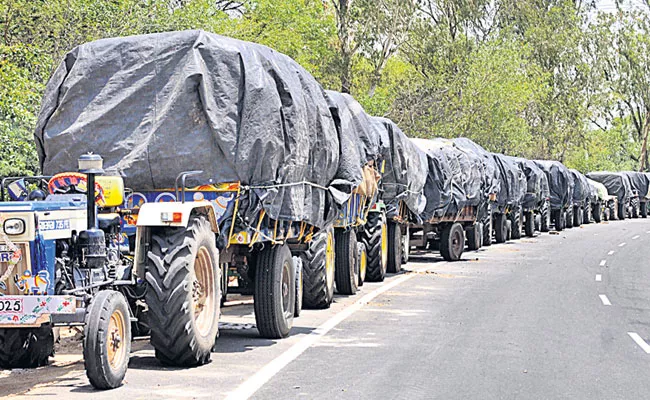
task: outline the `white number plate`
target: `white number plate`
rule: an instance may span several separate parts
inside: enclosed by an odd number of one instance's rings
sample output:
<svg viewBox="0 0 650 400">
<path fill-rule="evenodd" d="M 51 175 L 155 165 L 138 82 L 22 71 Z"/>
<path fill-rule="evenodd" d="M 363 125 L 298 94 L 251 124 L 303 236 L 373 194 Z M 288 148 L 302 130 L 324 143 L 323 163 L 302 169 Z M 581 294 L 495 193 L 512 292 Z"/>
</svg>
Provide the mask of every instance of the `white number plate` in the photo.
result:
<svg viewBox="0 0 650 400">
<path fill-rule="evenodd" d="M 23 313 L 24 308 L 24 304 L 23 299 L 18 299 L 4 298 L 0 297 L 0 314 L 17 313 Z"/>
</svg>

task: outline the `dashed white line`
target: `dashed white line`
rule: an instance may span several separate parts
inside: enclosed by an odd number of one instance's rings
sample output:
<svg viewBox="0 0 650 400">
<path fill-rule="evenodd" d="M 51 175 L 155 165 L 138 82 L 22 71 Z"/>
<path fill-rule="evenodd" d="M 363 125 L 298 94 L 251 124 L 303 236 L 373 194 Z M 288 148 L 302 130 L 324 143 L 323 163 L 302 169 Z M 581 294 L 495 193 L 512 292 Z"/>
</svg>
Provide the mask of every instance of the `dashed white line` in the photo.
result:
<svg viewBox="0 0 650 400">
<path fill-rule="evenodd" d="M 611 255 L 615 253 L 615 252 L 616 251 L 612 250 L 608 252 L 608 255 Z"/>
<path fill-rule="evenodd" d="M 603 294 L 599 295 L 599 296 L 603 304 L 603 305 L 607 306 L 611 306 L 612 305 L 610 301 L 609 300 L 606 295 Z"/>
<path fill-rule="evenodd" d="M 628 332 L 628 334 L 644 351 L 648 354 L 650 354 L 650 345 L 641 338 L 637 333 L 633 332 Z"/>
<path fill-rule="evenodd" d="M 617 246 L 622 247 L 626 245 L 626 243 L 624 242 L 620 244 Z"/>
<path fill-rule="evenodd" d="M 635 240 L 639 238 L 641 236 L 639 235 L 635 235 L 635 236 L 631 238 L 634 240 Z"/>
<path fill-rule="evenodd" d="M 606 261 L 607 262 L 604 258 L 603 261 L 602 259 L 599 265 L 601 266 L 601 267 L 606 265 Z"/>
<path fill-rule="evenodd" d="M 645 232 L 649 234 L 650 234 L 650 231 Z"/>
<path fill-rule="evenodd" d="M 597 274 L 595 277 L 595 281 L 600 282 L 602 281 L 602 276 L 601 274 Z"/>
</svg>

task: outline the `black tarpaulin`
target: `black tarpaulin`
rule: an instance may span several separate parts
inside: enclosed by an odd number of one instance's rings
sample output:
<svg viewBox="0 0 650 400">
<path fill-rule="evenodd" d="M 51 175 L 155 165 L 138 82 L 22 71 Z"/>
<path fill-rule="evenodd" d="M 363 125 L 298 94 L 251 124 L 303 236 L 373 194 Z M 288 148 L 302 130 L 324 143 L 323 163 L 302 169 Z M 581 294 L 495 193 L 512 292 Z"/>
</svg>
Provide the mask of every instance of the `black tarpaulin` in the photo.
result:
<svg viewBox="0 0 650 400">
<path fill-rule="evenodd" d="M 567 207 L 571 204 L 573 196 L 573 179 L 568 169 L 561 163 L 557 161 L 539 160 L 535 160 L 535 162 L 545 173 L 547 177 L 549 187 L 551 208 L 554 209 L 561 209 Z"/>
<path fill-rule="evenodd" d="M 585 175 L 574 169 L 569 169 L 573 177 L 574 186 L 573 195 L 573 199 L 574 205 L 584 205 L 590 196 L 591 195 L 590 190 L 591 192 L 590 186 Z"/>
<path fill-rule="evenodd" d="M 650 193 L 649 195 L 650 185 L 650 179 L 646 173 L 630 171 L 621 172 L 628 177 L 631 185 L 632 190 L 636 191 L 639 197 L 646 199 L 650 199 Z"/>
<path fill-rule="evenodd" d="M 522 202 L 522 206 L 527 209 L 536 209 L 542 206 L 548 197 L 550 196 L 548 182 L 546 175 L 542 169 L 538 167 L 534 161 L 521 158 L 516 158 L 515 160 L 523 171 L 526 178 L 526 192 Z"/>
<path fill-rule="evenodd" d="M 190 180 L 192 185 L 226 182 L 238 182 L 256 187 L 250 196 L 261 200 L 247 203 L 252 210 L 262 205 L 271 218 L 305 221 L 322 228 L 330 210 L 326 198 L 332 195 L 338 203 L 345 201 L 360 178 L 358 165 L 339 164 L 339 140 L 323 89 L 309 73 L 291 59 L 266 47 L 196 30 L 98 40 L 79 46 L 67 54 L 47 85 L 35 134 L 36 143 L 43 173 L 47 175 L 76 169 L 78 156 L 90 151 L 102 155 L 107 172 L 123 175 L 127 186 L 136 190 L 147 190 L 173 187 L 176 176 L 183 171 L 202 170 L 203 174 Z"/>
<path fill-rule="evenodd" d="M 609 194 L 618 198 L 619 204 L 625 204 L 629 201 L 631 194 L 631 186 L 628 178 L 624 175 L 620 173 L 608 172 L 603 171 L 601 172 L 591 172 L 587 174 L 588 178 L 601 183 L 605 186 Z"/>
<path fill-rule="evenodd" d="M 513 158 L 502 154 L 492 153 L 494 159 L 499 173 L 499 181 L 500 187 L 497 195 L 496 204 L 501 207 L 509 206 L 514 207 L 519 206 L 525 195 L 526 185 L 526 180 L 523 171 L 518 167 Z"/>
</svg>

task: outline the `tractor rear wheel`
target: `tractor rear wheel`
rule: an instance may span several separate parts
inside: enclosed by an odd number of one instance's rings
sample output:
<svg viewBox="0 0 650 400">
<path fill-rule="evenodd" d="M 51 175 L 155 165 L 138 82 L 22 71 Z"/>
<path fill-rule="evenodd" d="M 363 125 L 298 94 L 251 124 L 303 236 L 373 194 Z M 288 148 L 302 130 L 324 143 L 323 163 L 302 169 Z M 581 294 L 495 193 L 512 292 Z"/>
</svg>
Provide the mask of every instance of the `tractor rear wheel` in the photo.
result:
<svg viewBox="0 0 650 400">
<path fill-rule="evenodd" d="M 368 258 L 366 277 L 366 281 L 373 282 L 380 282 L 384 280 L 387 269 L 388 259 L 388 231 L 384 212 L 372 212 L 368 214 L 367 222 L 361 234 L 361 242 L 365 245 Z"/>
<path fill-rule="evenodd" d="M 34 368 L 47 365 L 49 361 L 49 357 L 54 355 L 54 336 L 52 327 L 49 325 L 43 325 L 38 328 L 4 328 L 0 329 L 0 367 L 5 369 L 18 368 Z"/>
<path fill-rule="evenodd" d="M 561 232 L 564 228 L 564 224 L 563 217 L 564 219 L 564 214 L 563 210 L 559 209 L 561 210 L 554 210 L 552 211 L 553 221 L 555 231 Z"/>
<path fill-rule="evenodd" d="M 491 215 L 484 221 L 483 226 L 482 233 L 483 237 L 482 239 L 481 246 L 491 246 L 492 242 L 493 230 L 492 216 Z"/>
<path fill-rule="evenodd" d="M 458 261 L 462 255 L 465 244 L 464 231 L 462 225 L 458 223 L 453 223 L 453 224 L 446 226 L 441 233 L 440 248 L 440 252 L 443 258 L 447 261 Z"/>
<path fill-rule="evenodd" d="M 131 347 L 131 327 L 129 310 L 127 301 L 121 293 L 111 290 L 102 290 L 93 297 L 86 315 L 83 345 L 84 362 L 87 376 L 92 386 L 98 389 L 112 389 L 120 386 L 127 371 Z"/>
<path fill-rule="evenodd" d="M 218 320 L 220 313 L 220 280 L 219 253 L 216 247 L 215 235 L 206 216 L 200 215 L 191 218 L 187 228 L 162 228 L 152 232 L 145 277 L 148 287 L 145 299 L 149 309 L 149 322 L 151 330 L 151 343 L 155 350 L 156 357 L 164 364 L 169 365 L 189 367 L 208 363 L 218 332 Z"/>
<path fill-rule="evenodd" d="M 495 214 L 495 239 L 496 243 L 504 243 L 507 241 L 508 229 L 507 223 L 507 219 L 506 215 L 502 213 Z"/>
<path fill-rule="evenodd" d="M 648 203 L 646 202 L 641 202 L 640 205 L 640 214 L 642 218 L 647 218 L 648 214 Z"/>
<path fill-rule="evenodd" d="M 530 211 L 526 213 L 525 224 L 525 233 L 527 237 L 534 237 L 535 229 L 535 215 L 533 211 Z"/>
<path fill-rule="evenodd" d="M 593 208 L 593 219 L 595 223 L 599 223 L 602 221 L 603 217 L 603 213 L 602 204 L 599 202 L 595 203 L 595 204 Z"/>
<path fill-rule="evenodd" d="M 309 246 L 309 250 L 304 254 L 303 271 L 303 307 L 313 309 L 322 309 L 329 308 L 333 299 L 334 292 L 335 270 L 335 248 L 334 229 L 331 227 L 322 230 L 313 236 Z"/>
<path fill-rule="evenodd" d="M 541 213 L 541 218 L 540 231 L 543 232 L 548 232 L 550 231 L 551 219 L 551 214 L 550 207 L 547 201 L 546 203 L 542 206 Z"/>
<path fill-rule="evenodd" d="M 511 213 L 511 226 L 512 224 L 511 238 L 515 240 L 517 239 L 521 239 L 522 233 L 522 223 L 523 213 L 520 205 L 516 210 Z"/>
<path fill-rule="evenodd" d="M 255 276 L 254 310 L 257 328 L 261 336 L 268 339 L 278 339 L 287 337 L 293 325 L 296 301 L 295 279 L 295 269 L 289 247 L 285 244 L 272 246 L 268 245 L 260 251 L 256 259 Z"/>
<path fill-rule="evenodd" d="M 388 224 L 388 256 L 387 273 L 397 273 L 401 271 L 402 257 L 402 237 L 400 225 L 396 222 L 390 221 Z"/>
<path fill-rule="evenodd" d="M 336 288 L 339 294 L 348 295 L 352 295 L 356 294 L 358 287 L 358 274 L 357 265 L 358 251 L 357 240 L 355 232 L 351 230 L 339 229 L 335 229 L 335 278 Z"/>
</svg>

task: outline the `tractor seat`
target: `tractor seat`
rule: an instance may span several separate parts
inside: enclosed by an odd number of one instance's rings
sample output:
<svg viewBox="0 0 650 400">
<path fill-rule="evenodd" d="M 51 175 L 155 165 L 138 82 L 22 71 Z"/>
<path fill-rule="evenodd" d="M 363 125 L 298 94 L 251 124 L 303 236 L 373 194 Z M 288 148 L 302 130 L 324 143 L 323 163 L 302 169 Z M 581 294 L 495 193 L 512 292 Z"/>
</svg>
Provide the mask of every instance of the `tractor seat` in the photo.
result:
<svg viewBox="0 0 650 400">
<path fill-rule="evenodd" d="M 119 214 L 113 213 L 108 213 L 106 214 L 98 214 L 97 216 L 98 224 L 100 229 L 106 231 L 110 230 L 110 229 L 119 227 L 121 223 L 121 218 Z"/>
</svg>

